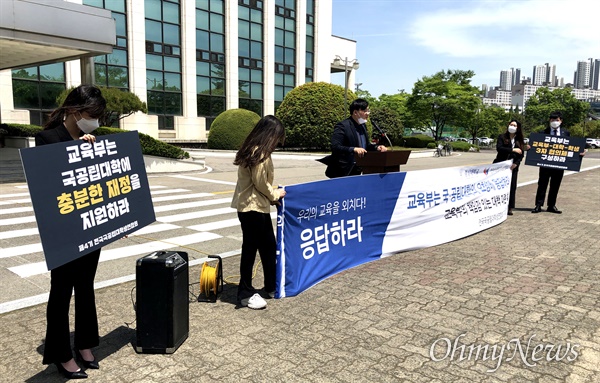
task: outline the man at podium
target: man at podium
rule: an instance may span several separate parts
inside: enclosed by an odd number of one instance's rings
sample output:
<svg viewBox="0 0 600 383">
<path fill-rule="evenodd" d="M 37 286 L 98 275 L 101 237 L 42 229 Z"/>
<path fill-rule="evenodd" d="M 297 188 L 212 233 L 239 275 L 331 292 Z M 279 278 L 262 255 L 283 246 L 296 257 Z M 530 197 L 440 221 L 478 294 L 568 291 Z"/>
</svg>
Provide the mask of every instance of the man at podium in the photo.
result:
<svg viewBox="0 0 600 383">
<path fill-rule="evenodd" d="M 350 117 L 336 124 L 331 139 L 331 144 L 332 154 L 328 160 L 328 166 L 325 173 L 327 177 L 334 178 L 346 176 L 359 175 L 363 172 L 355 163 L 355 152 L 358 157 L 363 157 L 367 151 L 375 151 L 384 152 L 388 149 L 382 145 L 374 145 L 369 140 L 366 127 L 366 123 L 370 113 L 367 100 L 361 99 L 356 99 L 350 105 L 349 109 L 350 113 Z"/>
</svg>

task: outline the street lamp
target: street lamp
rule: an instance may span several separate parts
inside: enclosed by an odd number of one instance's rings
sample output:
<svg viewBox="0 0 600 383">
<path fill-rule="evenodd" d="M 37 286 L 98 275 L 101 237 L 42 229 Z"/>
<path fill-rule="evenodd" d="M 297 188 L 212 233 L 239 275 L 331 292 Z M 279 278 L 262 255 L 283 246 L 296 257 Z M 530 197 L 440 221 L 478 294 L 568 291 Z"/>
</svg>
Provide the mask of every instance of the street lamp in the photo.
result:
<svg viewBox="0 0 600 383">
<path fill-rule="evenodd" d="M 345 81 L 345 99 L 347 103 L 347 97 L 349 77 L 350 70 L 357 70 L 359 67 L 359 63 L 357 59 L 349 60 L 348 57 L 343 58 L 337 55 L 336 54 L 333 64 L 338 67 L 342 65 L 342 60 L 344 65 Z"/>
</svg>

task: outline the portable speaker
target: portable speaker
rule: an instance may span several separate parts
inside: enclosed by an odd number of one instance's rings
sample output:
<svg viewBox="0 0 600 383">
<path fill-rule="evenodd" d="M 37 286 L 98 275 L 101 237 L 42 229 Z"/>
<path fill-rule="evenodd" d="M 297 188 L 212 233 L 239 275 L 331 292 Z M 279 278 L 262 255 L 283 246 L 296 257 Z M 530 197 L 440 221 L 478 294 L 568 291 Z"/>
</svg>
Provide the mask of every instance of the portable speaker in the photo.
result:
<svg viewBox="0 0 600 383">
<path fill-rule="evenodd" d="M 158 251 L 137 260 L 136 267 L 136 301 L 137 343 L 135 350 L 139 353 L 173 353 L 187 339 L 189 330 L 189 304 L 188 293 L 189 277 L 188 254 L 184 252 L 172 252 Z"/>
</svg>

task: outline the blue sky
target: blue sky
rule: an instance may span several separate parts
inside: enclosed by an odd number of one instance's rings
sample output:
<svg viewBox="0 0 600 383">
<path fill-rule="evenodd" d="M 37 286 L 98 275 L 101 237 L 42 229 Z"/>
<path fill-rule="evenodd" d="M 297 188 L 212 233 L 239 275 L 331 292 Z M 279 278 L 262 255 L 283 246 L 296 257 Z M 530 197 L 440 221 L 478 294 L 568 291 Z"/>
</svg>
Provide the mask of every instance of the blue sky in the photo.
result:
<svg viewBox="0 0 600 383">
<path fill-rule="evenodd" d="M 600 59 L 600 33 L 598 25 L 600 6 L 595 1 L 579 0 L 499 0 L 493 1 L 471 0 L 456 1 L 446 0 L 333 0 L 333 35 L 357 40 L 357 58 L 361 66 L 356 73 L 356 83 L 376 97 L 384 93 L 395 94 L 401 89 L 411 93 L 413 84 L 424 76 L 429 76 L 441 70 L 451 69 L 474 70 L 472 85 L 499 86 L 500 70 L 521 67 L 521 76 L 532 77 L 533 65 L 556 64 L 556 76 L 564 78 L 565 82 L 572 83 L 577 61 L 593 58 Z M 343 85 L 343 74 L 334 74 L 331 82 Z M 354 89 L 354 84 L 349 84 L 350 89 Z"/>
</svg>

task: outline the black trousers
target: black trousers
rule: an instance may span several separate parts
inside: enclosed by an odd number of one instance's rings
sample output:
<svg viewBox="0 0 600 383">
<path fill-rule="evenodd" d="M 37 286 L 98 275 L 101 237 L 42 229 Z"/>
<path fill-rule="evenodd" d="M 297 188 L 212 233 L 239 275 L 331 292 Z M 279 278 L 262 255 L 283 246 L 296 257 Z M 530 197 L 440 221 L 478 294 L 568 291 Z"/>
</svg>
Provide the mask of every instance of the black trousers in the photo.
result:
<svg viewBox="0 0 600 383">
<path fill-rule="evenodd" d="M 99 334 L 94 289 L 94 281 L 100 254 L 99 249 L 66 264 L 51 270 L 51 285 L 47 309 L 47 326 L 43 360 L 43 364 L 62 363 L 69 361 L 73 356 L 70 340 L 69 317 L 69 309 L 72 292 L 75 291 L 75 332 L 74 341 L 76 349 L 89 349 L 99 345 Z"/>
<path fill-rule="evenodd" d="M 555 206 L 558 193 L 564 173 L 564 170 L 539 167 L 539 173 L 538 186 L 535 199 L 536 206 L 543 206 L 548 185 L 550 184 L 547 201 L 547 206 Z"/>
<path fill-rule="evenodd" d="M 276 288 L 276 243 L 270 214 L 251 211 L 249 212 L 238 212 L 238 217 L 240 221 L 243 235 L 243 239 L 240 264 L 240 282 L 238 286 L 237 297 L 238 301 L 252 296 L 256 291 L 252 285 L 252 274 L 257 250 L 259 253 L 264 274 L 264 289 L 268 292 L 274 292 Z"/>
<path fill-rule="evenodd" d="M 511 209 L 515 208 L 516 193 L 517 183 L 518 174 L 519 166 L 516 167 L 516 168 L 512 170 L 512 175 L 510 188 L 509 203 L 509 209 Z"/>
</svg>

